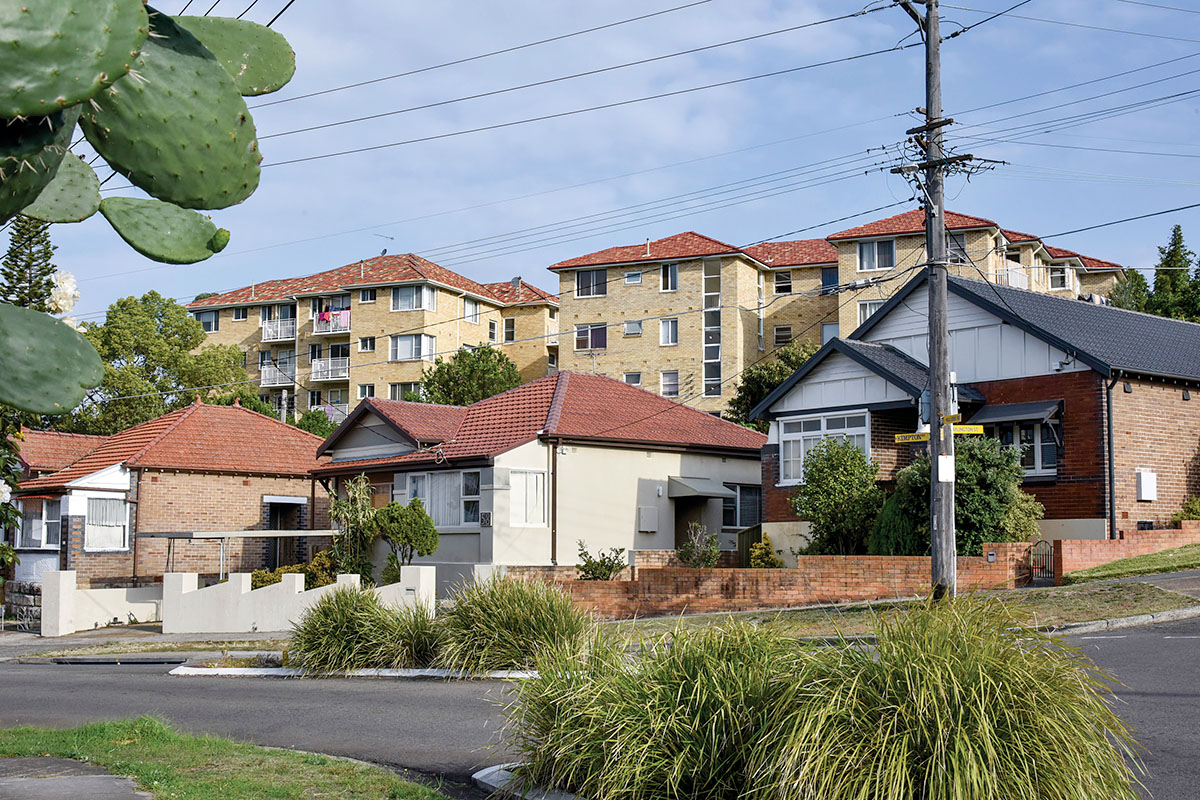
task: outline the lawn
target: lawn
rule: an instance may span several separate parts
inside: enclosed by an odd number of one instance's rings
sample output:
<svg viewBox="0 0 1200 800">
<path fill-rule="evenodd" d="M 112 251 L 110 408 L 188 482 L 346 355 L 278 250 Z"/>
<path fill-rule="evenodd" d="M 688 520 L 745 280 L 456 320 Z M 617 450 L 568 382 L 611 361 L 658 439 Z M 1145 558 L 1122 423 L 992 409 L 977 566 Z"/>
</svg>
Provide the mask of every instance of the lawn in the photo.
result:
<svg viewBox="0 0 1200 800">
<path fill-rule="evenodd" d="M 1072 584 L 1100 580 L 1200 568 L 1200 544 L 1193 544 L 1182 547 L 1148 554 L 1129 557 L 1088 569 L 1071 572 L 1064 576 L 1065 581 Z"/>
<path fill-rule="evenodd" d="M 445 800 L 442 794 L 401 779 L 387 770 L 331 757 L 264 748 L 209 736 L 192 736 L 177 733 L 156 719 L 144 717 L 135 720 L 95 723 L 71 730 L 51 730 L 26 727 L 0 730 L 0 757 L 57 756 L 95 763 L 117 774 L 130 776 L 157 798 L 184 800 L 244 800 L 304 798 L 387 798 L 391 800 Z"/>
<path fill-rule="evenodd" d="M 1019 589 L 990 593 L 1009 603 L 1016 619 L 1039 627 L 1151 613 L 1196 605 L 1196 599 L 1142 583 L 1128 583 Z M 908 603 L 878 603 L 871 604 L 786 611 L 768 611 L 733 614 L 711 614 L 614 623 L 630 638 L 667 632 L 680 622 L 689 626 L 706 626 L 731 618 L 779 626 L 790 635 L 799 637 L 854 636 L 871 633 L 873 617 L 903 609 Z"/>
</svg>

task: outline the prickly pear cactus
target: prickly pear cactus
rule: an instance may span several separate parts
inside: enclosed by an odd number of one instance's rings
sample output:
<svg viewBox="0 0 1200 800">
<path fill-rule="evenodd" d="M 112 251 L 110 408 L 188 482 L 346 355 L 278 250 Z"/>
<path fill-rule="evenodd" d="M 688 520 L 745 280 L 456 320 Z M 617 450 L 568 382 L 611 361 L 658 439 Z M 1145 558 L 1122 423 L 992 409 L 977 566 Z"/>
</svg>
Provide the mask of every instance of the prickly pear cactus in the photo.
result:
<svg viewBox="0 0 1200 800">
<path fill-rule="evenodd" d="M 147 14 L 142 0 L 0 0 L 0 117 L 43 115 L 66 108 L 89 98 L 100 89 L 125 75 L 148 34 Z"/>
<path fill-rule="evenodd" d="M 34 202 L 23 209 L 22 213 L 26 216 L 53 223 L 64 223 L 79 222 L 92 216 L 98 209 L 100 204 L 99 181 L 93 169 L 78 156 L 69 153 L 62 161 L 54 178 L 42 191 Z"/>
<path fill-rule="evenodd" d="M 103 366 L 95 350 L 88 341 L 68 325 L 41 312 L 0 303 L 0 351 L 4 352 L 5 379 L 0 382 L 0 403 L 33 413 L 61 414 L 75 407 L 84 396 L 86 388 L 98 384 L 103 377 Z"/>
<path fill-rule="evenodd" d="M 225 247 L 229 240 L 229 231 L 218 228 L 204 215 L 157 200 L 113 197 L 104 199 L 100 205 L 100 212 L 131 247 L 150 258 L 164 263 L 187 264 L 204 260 Z"/>
<path fill-rule="evenodd" d="M 280 34 L 262 25 L 245 20 L 216 17 L 181 16 L 174 18 L 176 22 L 194 35 L 215 55 L 235 81 L 242 96 L 255 96 L 275 92 L 290 80 L 295 70 L 295 55 L 286 39 Z"/>
<path fill-rule="evenodd" d="M 83 113 L 81 125 L 88 140 L 113 168 L 153 196 L 185 208 L 215 209 L 228 207 L 246 199 L 258 187 L 260 155 L 253 122 L 234 81 L 215 56 L 192 35 L 167 16 L 150 9 L 151 34 L 135 62 L 133 72 L 97 94 Z"/>
<path fill-rule="evenodd" d="M 79 107 L 74 107 L 67 110 L 21 120 L 0 120 L 0 222 L 7 221 L 36 199 L 46 186 L 53 180 L 66 153 L 79 116 Z"/>
</svg>

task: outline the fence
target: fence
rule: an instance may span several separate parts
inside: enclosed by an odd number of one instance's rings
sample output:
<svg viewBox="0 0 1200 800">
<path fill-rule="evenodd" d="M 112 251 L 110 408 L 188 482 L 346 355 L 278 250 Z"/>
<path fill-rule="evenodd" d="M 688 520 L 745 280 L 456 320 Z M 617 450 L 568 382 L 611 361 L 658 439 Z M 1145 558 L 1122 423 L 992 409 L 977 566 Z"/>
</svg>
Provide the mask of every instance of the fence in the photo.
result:
<svg viewBox="0 0 1200 800">
<path fill-rule="evenodd" d="M 1200 543 L 1200 521 L 1184 520 L 1180 529 L 1158 529 L 1131 531 L 1119 531 L 1119 539 L 1091 540 L 1055 540 L 1054 545 L 1054 575 L 1056 584 L 1062 584 L 1067 573 L 1098 566 L 1131 556 L 1143 555 L 1193 544 Z"/>
<path fill-rule="evenodd" d="M 42 599 L 41 632 L 43 636 L 59 636 L 106 626 L 115 622 L 124 623 L 135 620 L 141 622 L 157 621 L 161 619 L 162 590 L 160 586 L 124 588 L 76 589 L 76 571 L 56 571 L 42 573 Z"/>
</svg>

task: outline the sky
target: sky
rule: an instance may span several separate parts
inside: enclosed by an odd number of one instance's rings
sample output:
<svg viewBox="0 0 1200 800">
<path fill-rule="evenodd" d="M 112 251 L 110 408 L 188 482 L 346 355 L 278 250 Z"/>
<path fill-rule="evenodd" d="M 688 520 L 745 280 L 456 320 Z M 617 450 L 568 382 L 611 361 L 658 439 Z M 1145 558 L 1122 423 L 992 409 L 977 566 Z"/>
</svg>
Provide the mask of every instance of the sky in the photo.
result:
<svg viewBox="0 0 1200 800">
<path fill-rule="evenodd" d="M 289 85 L 272 95 L 249 99 L 265 160 L 260 187 L 244 204 L 210 213 L 233 237 L 226 251 L 200 264 L 172 267 L 147 260 L 127 247 L 101 216 L 52 229 L 58 267 L 76 274 L 82 296 L 73 316 L 97 322 L 114 299 L 153 290 L 187 303 L 195 294 L 321 271 L 380 254 L 414 252 L 483 283 L 519 276 L 538 286 L 558 290 L 548 265 L 583 253 L 694 230 L 739 247 L 770 238 L 813 238 L 916 207 L 911 186 L 886 170 L 924 103 L 924 58 L 914 24 L 900 8 L 877 1 L 856 17 L 775 33 L 859 11 L 867 0 L 578 0 L 568 3 L 479 0 L 444 2 L 295 0 L 273 25 L 296 49 L 297 71 Z M 1200 201 L 1200 6 L 1193 0 L 1031 0 L 1005 16 L 987 19 L 1018 0 L 961 0 L 942 7 L 943 36 L 981 22 L 943 44 L 943 89 L 950 147 L 1009 164 L 948 182 L 947 206 L 1086 254 L 1135 267 L 1151 267 L 1175 223 L 1200 238 L 1200 208 L 1056 238 L 1052 234 Z M 267 23 L 287 0 L 219 0 L 212 13 Z M 595 70 L 603 72 L 475 99 L 446 101 Z M 118 175 L 104 185 L 105 195 L 142 196 Z M 635 103 L 625 101 L 730 81 L 739 82 Z M 520 124 L 507 123 L 616 103 L 622 105 Z M 325 90 L 417 70 L 421 72 L 340 91 Z M 604 29 L 530 47 L 519 46 L 600 26 Z M 161 11 L 177 14 L 185 0 L 163 0 Z M 189 12 L 207 12 L 210 0 L 195 0 Z M 370 121 L 328 124 L 396 111 Z"/>
</svg>

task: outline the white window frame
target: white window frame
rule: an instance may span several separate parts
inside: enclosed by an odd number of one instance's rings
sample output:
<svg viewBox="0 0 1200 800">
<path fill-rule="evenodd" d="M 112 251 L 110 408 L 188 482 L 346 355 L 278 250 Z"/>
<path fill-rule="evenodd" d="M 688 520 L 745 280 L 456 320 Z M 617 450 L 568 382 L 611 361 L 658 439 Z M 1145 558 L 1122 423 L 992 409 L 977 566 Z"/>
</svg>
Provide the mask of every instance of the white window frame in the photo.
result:
<svg viewBox="0 0 1200 800">
<path fill-rule="evenodd" d="M 667 370 L 660 372 L 660 395 L 666 397 L 680 397 L 680 379 L 678 370 Z M 667 385 L 666 376 L 674 374 L 674 393 L 667 393 Z"/>
<path fill-rule="evenodd" d="M 576 352 L 607 349 L 607 327 L 606 323 L 601 322 L 599 323 L 580 323 L 575 326 L 574 337 L 574 348 Z M 602 331 L 605 340 L 602 346 L 596 346 L 594 340 L 596 331 Z M 586 332 L 587 346 L 583 347 L 579 346 L 581 336 L 579 334 Z"/>
<path fill-rule="evenodd" d="M 36 502 L 31 500 L 21 500 L 20 512 L 21 522 L 16 534 L 15 544 L 18 549 L 36 549 L 56 551 L 61 547 L 62 498 L 55 500 L 44 500 L 37 501 L 38 517 L 28 517 L 33 526 L 28 537 L 25 530 L 26 514 L 25 509 L 26 505 Z M 50 518 L 47 506 L 52 503 L 59 507 L 59 512 L 53 523 L 47 523 Z M 55 525 L 57 542 L 52 543 L 48 542 L 49 537 L 48 531 L 49 524 Z"/>
<path fill-rule="evenodd" d="M 493 319 L 488 321 L 488 338 L 490 342 L 497 342 L 498 330 L 497 321 Z"/>
<path fill-rule="evenodd" d="M 1031 447 L 1034 457 L 1034 466 L 1028 467 L 1022 466 L 1026 477 L 1056 477 L 1058 473 L 1058 464 L 1061 459 L 1060 448 L 1061 425 L 1057 425 L 1053 422 L 1043 422 L 1039 420 L 1016 420 L 985 424 L 985 435 L 995 438 L 1001 438 L 999 434 L 1002 428 L 1011 429 L 1012 443 L 1003 446 L 1016 448 L 1023 452 L 1026 447 Z M 1032 424 L 1034 441 L 1029 445 L 1020 444 L 1020 428 Z M 1055 465 L 1048 467 L 1044 465 L 1043 447 L 1051 444 L 1055 446 Z M 1049 433 L 1050 441 L 1044 439 L 1044 433 Z"/>
<path fill-rule="evenodd" d="M 783 347 L 791 343 L 793 337 L 792 326 L 788 325 L 784 326 L 773 326 L 773 345 L 776 347 Z"/>
<path fill-rule="evenodd" d="M 377 302 L 377 289 L 373 288 L 366 289 L 361 289 L 359 302 L 360 304 L 373 303 Z"/>
<path fill-rule="evenodd" d="M 517 527 L 544 528 L 548 526 L 546 487 L 546 475 L 545 471 L 529 470 L 510 470 L 510 494 L 509 498 L 510 518 L 510 526 Z M 535 496 L 531 499 L 529 493 L 531 480 Z"/>
<path fill-rule="evenodd" d="M 219 332 L 219 310 L 210 310 L 208 311 L 200 311 L 194 312 L 194 317 L 202 326 L 204 333 L 212 333 Z"/>
<path fill-rule="evenodd" d="M 547 364 L 550 369 L 558 369 L 558 357 L 557 352 L 553 351 L 548 351 L 547 356 Z"/>
<path fill-rule="evenodd" d="M 641 387 L 642 379 L 642 372 L 624 372 L 623 379 L 627 385 Z M 630 380 L 632 376 L 636 376 L 636 379 Z"/>
<path fill-rule="evenodd" d="M 575 298 L 583 298 L 602 297 L 607 295 L 607 269 L 597 269 L 577 270 L 575 274 Z"/>
<path fill-rule="evenodd" d="M 840 334 L 840 325 L 836 322 L 828 323 L 822 323 L 821 330 L 821 344 L 824 345 L 833 338 L 837 338 Z"/>
<path fill-rule="evenodd" d="M 625 285 L 641 285 L 643 273 L 639 270 L 637 271 L 627 271 L 624 275 L 624 281 Z"/>
<path fill-rule="evenodd" d="M 872 422 L 870 413 L 866 408 L 841 410 L 817 415 L 804 415 L 781 418 L 777 420 L 780 450 L 779 461 L 780 466 L 778 486 L 800 485 L 803 472 L 803 458 L 806 440 L 812 440 L 813 444 L 827 438 L 863 435 L 865 445 L 864 454 L 869 462 L 872 457 L 871 426 Z M 828 426 L 830 420 L 844 419 L 865 416 L 864 425 L 851 428 L 840 427 L 831 432 Z M 787 427 L 793 424 L 801 425 L 801 430 L 788 432 Z M 814 429 L 803 430 L 807 423 L 818 422 Z"/>
<path fill-rule="evenodd" d="M 123 497 L 87 497 L 85 501 L 88 507 L 88 512 L 85 516 L 83 540 L 83 552 L 125 552 L 129 550 L 129 521 L 130 509 L 129 505 Z M 109 501 L 121 503 L 124 513 L 124 521 L 121 527 L 121 545 L 116 547 L 97 547 L 89 544 L 93 529 L 103 527 L 107 528 L 116 526 L 104 526 L 94 525 L 91 521 L 90 505 L 92 500 L 101 501 Z"/>
<path fill-rule="evenodd" d="M 460 498 L 461 502 L 460 517 L 460 522 L 463 527 L 480 527 L 482 480 L 482 473 L 478 470 L 465 470 L 460 473 Z M 474 494 L 467 494 L 467 475 L 475 475 L 475 489 Z M 473 521 L 468 519 L 468 515 L 474 515 Z M 473 514 L 467 510 L 473 506 Z"/>
<path fill-rule="evenodd" d="M 467 297 L 463 297 L 463 317 L 465 321 L 471 324 L 479 324 L 480 320 L 480 312 L 479 301 L 473 298 Z"/>
<path fill-rule="evenodd" d="M 431 476 L 435 474 L 451 474 L 457 476 L 458 495 L 457 508 L 457 519 L 451 524 L 436 525 L 439 532 L 467 530 L 472 531 L 479 529 L 482 506 L 482 471 L 477 469 L 433 473 L 427 472 L 416 472 L 404 473 L 404 484 L 409 501 L 415 497 L 421 498 L 423 504 L 432 517 L 436 509 L 431 509 L 428 500 L 428 491 Z M 477 493 L 473 495 L 464 495 L 465 477 L 468 473 L 477 475 Z M 475 522 L 464 521 L 468 513 L 469 503 L 474 505 Z"/>
<path fill-rule="evenodd" d="M 678 318 L 668 318 L 660 320 L 660 346 L 666 347 L 671 346 L 677 346 L 679 343 L 679 322 Z"/>
<path fill-rule="evenodd" d="M 660 293 L 666 293 L 678 291 L 678 263 L 665 263 L 660 266 Z"/>
<path fill-rule="evenodd" d="M 643 321 L 639 319 L 640 320 L 628 320 L 624 321 L 623 334 L 624 337 L 640 337 L 643 332 Z"/>
<path fill-rule="evenodd" d="M 421 384 L 418 382 L 393 382 L 388 384 L 389 398 L 391 400 L 402 401 L 404 398 L 404 394 L 409 393 L 420 394 L 420 388 Z"/>
<path fill-rule="evenodd" d="M 791 294 L 793 290 L 792 270 L 783 270 L 774 273 L 774 294 L 779 295 L 784 295 Z"/>
<path fill-rule="evenodd" d="M 357 384 L 357 395 L 359 400 L 367 399 L 367 398 L 375 396 L 374 383 L 367 384 Z"/>
<path fill-rule="evenodd" d="M 425 284 L 413 284 L 393 287 L 392 291 L 391 312 L 411 311 L 436 311 L 437 305 L 437 293 L 435 287 Z M 405 307 L 401 302 L 401 297 L 410 292 L 412 296 L 412 307 Z"/>
<path fill-rule="evenodd" d="M 708 397 L 721 397 L 724 382 L 722 363 L 723 348 L 721 294 L 722 287 L 721 264 L 720 260 L 705 260 L 701 270 L 702 308 L 701 321 L 702 371 L 701 376 L 703 396 Z M 762 273 L 758 273 L 758 294 L 759 304 L 758 315 L 759 335 L 762 335 L 763 315 L 763 283 Z"/>
<path fill-rule="evenodd" d="M 433 361 L 436 353 L 436 337 L 425 334 L 400 334 L 391 336 L 389 340 L 389 349 L 388 360 L 392 362 L 411 361 Z M 411 348 L 412 356 L 402 358 L 400 351 L 400 342 L 403 339 L 411 340 Z"/>
<path fill-rule="evenodd" d="M 368 337 L 360 337 L 358 341 L 358 352 L 376 352 L 376 336 L 370 336 Z"/>
<path fill-rule="evenodd" d="M 946 249 L 947 259 L 949 263 L 969 263 L 970 260 L 967 249 L 967 236 L 966 232 L 958 231 L 946 231 Z"/>
<path fill-rule="evenodd" d="M 248 321 L 248 308 L 243 306 L 244 307 L 236 307 L 232 309 L 232 321 Z"/>
<path fill-rule="evenodd" d="M 887 300 L 879 299 L 877 300 L 863 300 L 858 302 L 858 324 L 861 326 L 885 304 Z M 864 314 L 864 310 L 870 308 L 869 313 Z"/>
<path fill-rule="evenodd" d="M 896 240 L 892 238 L 885 238 L 858 242 L 857 251 L 857 271 L 861 272 L 876 271 L 886 271 L 894 268 L 896 264 Z M 879 248 L 881 244 L 888 244 L 891 248 L 891 265 L 879 267 Z M 870 258 L 864 257 L 870 252 Z M 869 262 L 870 266 L 863 266 Z"/>
<path fill-rule="evenodd" d="M 1053 265 L 1048 268 L 1047 284 L 1050 290 L 1069 290 L 1073 288 L 1073 268 L 1065 265 Z M 1062 285 L 1056 285 L 1056 278 L 1061 278 Z"/>
<path fill-rule="evenodd" d="M 310 409 L 319 408 L 324 405 L 322 402 L 322 390 L 308 390 L 308 406 Z"/>
<path fill-rule="evenodd" d="M 504 326 L 503 339 L 504 343 L 512 343 L 516 341 L 516 317 L 508 317 L 504 319 Z"/>
</svg>

